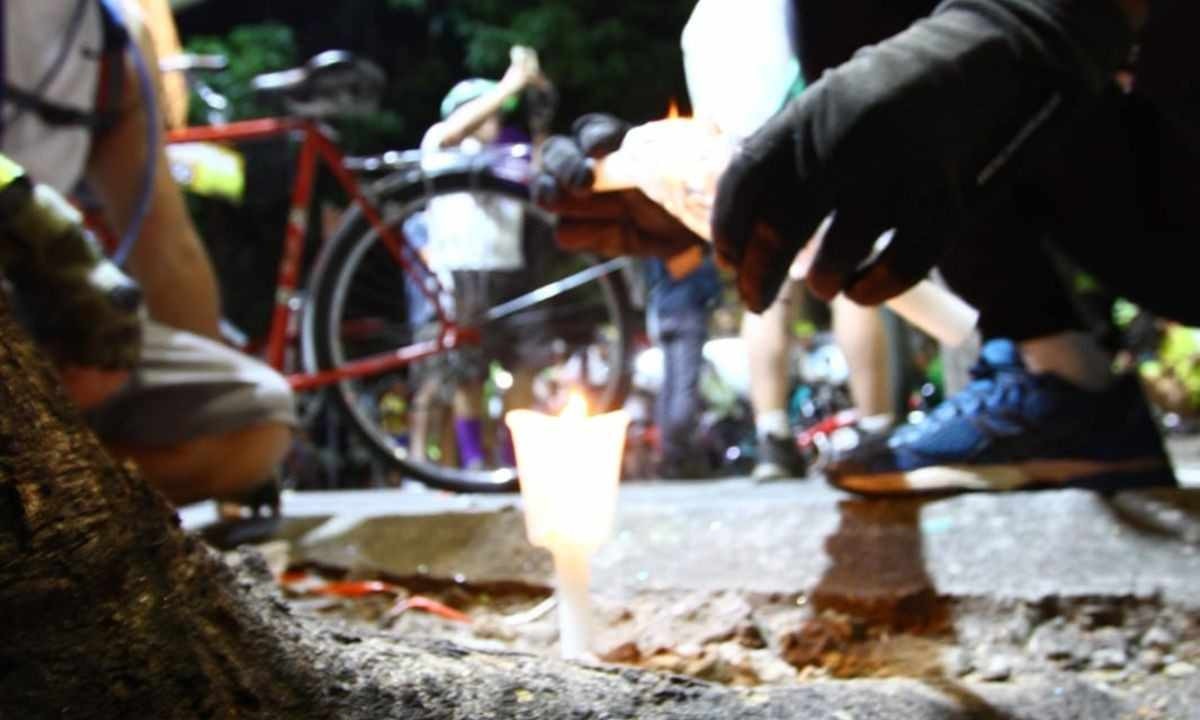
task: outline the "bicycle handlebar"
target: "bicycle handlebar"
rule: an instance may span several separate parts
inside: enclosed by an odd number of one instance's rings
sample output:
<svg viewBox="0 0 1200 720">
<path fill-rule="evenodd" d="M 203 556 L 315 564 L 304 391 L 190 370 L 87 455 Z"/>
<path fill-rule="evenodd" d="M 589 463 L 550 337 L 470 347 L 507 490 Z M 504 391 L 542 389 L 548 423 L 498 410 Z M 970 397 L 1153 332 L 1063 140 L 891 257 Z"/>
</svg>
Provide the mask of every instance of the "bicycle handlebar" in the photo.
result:
<svg viewBox="0 0 1200 720">
<path fill-rule="evenodd" d="M 400 151 L 388 151 L 379 155 L 367 156 L 350 156 L 346 157 L 343 164 L 345 168 L 353 172 L 361 172 L 370 173 L 420 168 L 423 154 L 418 149 Z"/>
<path fill-rule="evenodd" d="M 216 54 L 203 54 L 181 53 L 173 56 L 161 58 L 158 64 L 160 72 L 182 72 L 205 71 L 218 72 L 228 68 L 228 60 L 224 55 Z"/>
<path fill-rule="evenodd" d="M 441 150 L 434 152 L 425 152 L 418 149 L 385 152 L 379 155 L 348 157 L 344 160 L 343 166 L 352 172 L 377 173 L 404 171 L 434 172 L 454 168 L 474 168 L 487 171 L 509 180 L 523 184 L 530 180 L 530 168 L 531 146 L 523 143 L 490 147 L 478 153 L 469 154 L 453 150 Z"/>
</svg>

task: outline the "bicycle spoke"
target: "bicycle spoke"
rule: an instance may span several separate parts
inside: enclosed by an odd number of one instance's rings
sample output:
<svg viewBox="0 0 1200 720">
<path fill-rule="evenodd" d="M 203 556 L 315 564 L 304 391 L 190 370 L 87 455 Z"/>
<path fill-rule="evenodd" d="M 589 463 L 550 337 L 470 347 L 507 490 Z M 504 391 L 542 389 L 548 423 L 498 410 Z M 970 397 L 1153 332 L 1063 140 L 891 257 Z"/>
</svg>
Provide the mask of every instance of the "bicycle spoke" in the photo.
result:
<svg viewBox="0 0 1200 720">
<path fill-rule="evenodd" d="M 536 225 L 542 215 L 527 209 L 526 226 L 542 235 L 526 237 L 524 263 L 520 268 L 488 269 L 441 268 L 439 276 L 445 291 L 444 313 L 472 343 L 438 350 L 412 363 L 383 362 L 392 350 L 435 342 L 447 329 L 373 229 L 360 220 L 332 242 L 337 261 L 327 270 L 331 277 L 314 289 L 323 344 L 317 354 L 328 369 L 373 367 L 377 358 L 386 370 L 340 381 L 334 394 L 354 425 L 388 460 L 434 486 L 480 490 L 512 483 L 512 473 L 473 472 L 460 467 L 461 418 L 482 422 L 484 461 L 489 468 L 512 462 L 504 457 L 503 411 L 515 405 L 547 408 L 560 401 L 567 388 L 580 388 L 601 408 L 620 404 L 629 380 L 629 329 L 626 324 L 627 301 L 620 271 L 632 261 L 622 257 L 602 263 L 558 250 L 549 236 L 552 224 Z M 431 187 L 399 186 L 408 203 L 382 192 L 388 224 L 407 229 L 412 213 L 424 208 Z M 478 175 L 466 186 L 440 181 L 434 193 L 477 192 Z M 505 197 L 519 203 L 528 203 L 523 190 Z M 405 243 L 420 234 L 404 233 Z"/>
<path fill-rule="evenodd" d="M 543 286 L 492 308 L 484 316 L 484 322 L 491 322 L 549 300 L 594 281 L 603 276 L 628 266 L 632 261 L 626 257 L 619 257 Z"/>
</svg>

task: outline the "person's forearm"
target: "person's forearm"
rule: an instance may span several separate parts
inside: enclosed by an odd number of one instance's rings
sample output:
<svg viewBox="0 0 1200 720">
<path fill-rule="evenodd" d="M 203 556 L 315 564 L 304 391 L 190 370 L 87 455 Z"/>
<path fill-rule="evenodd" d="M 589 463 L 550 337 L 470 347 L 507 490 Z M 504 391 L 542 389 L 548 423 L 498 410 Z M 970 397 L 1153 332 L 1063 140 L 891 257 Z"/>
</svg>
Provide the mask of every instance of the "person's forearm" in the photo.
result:
<svg viewBox="0 0 1200 720">
<path fill-rule="evenodd" d="M 132 91 L 115 124 L 93 142 L 86 168 L 86 177 L 100 199 L 111 227 L 122 236 L 132 221 L 141 195 L 148 152 L 157 165 L 148 210 L 129 258 L 129 272 L 141 285 L 151 317 L 173 327 L 219 340 L 220 301 L 216 276 L 204 245 L 191 220 L 181 191 L 172 178 L 164 146 L 147 147 L 147 118 L 141 94 Z M 125 58 L 126 87 L 137 88 L 131 61 Z M 150 44 L 142 48 L 150 67 L 157 67 L 157 59 Z"/>
<path fill-rule="evenodd" d="M 439 143 L 442 148 L 456 146 L 481 126 L 485 120 L 500 111 L 505 101 L 522 90 L 521 86 L 501 81 L 495 89 L 464 105 L 450 115 L 442 124 L 443 128 Z"/>
</svg>

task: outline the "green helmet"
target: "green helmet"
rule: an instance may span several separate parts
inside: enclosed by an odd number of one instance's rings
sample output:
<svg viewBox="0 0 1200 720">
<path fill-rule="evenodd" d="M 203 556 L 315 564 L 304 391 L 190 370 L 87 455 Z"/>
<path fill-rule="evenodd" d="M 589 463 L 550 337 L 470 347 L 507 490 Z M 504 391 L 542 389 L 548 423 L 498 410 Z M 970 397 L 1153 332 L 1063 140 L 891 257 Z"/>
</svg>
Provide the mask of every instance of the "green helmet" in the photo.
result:
<svg viewBox="0 0 1200 720">
<path fill-rule="evenodd" d="M 496 81 L 480 78 L 472 78 L 457 82 L 442 100 L 440 110 L 442 119 L 449 117 L 453 112 L 463 105 L 481 97 L 494 89 L 499 85 Z M 502 111 L 507 113 L 513 111 L 518 105 L 518 97 L 514 95 L 506 98 L 501 107 Z"/>
</svg>

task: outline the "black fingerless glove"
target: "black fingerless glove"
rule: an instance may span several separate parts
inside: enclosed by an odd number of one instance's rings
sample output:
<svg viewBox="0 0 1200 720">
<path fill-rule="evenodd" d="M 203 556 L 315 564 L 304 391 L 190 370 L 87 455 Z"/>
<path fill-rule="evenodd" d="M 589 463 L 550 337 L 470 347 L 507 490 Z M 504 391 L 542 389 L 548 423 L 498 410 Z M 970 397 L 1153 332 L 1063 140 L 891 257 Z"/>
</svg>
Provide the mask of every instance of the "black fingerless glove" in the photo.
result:
<svg viewBox="0 0 1200 720">
<path fill-rule="evenodd" d="M 579 117 L 572 125 L 571 136 L 556 135 L 546 139 L 541 148 L 541 164 L 533 183 L 534 201 L 551 208 L 564 197 L 581 197 L 589 195 L 595 181 L 590 160 L 601 158 L 619 148 L 625 135 L 631 127 L 628 123 L 614 116 L 600 113 L 591 113 Z"/>
<path fill-rule="evenodd" d="M 837 213 L 809 273 L 809 285 L 825 299 L 843 291 L 859 302 L 877 303 L 902 291 L 924 277 L 939 258 L 947 240 L 961 234 L 969 217 L 1033 164 L 1031 160 L 1086 118 L 1087 108 L 1112 81 L 1112 73 L 1126 57 L 1133 40 L 1126 19 L 1112 0 L 947 0 L 931 16 L 892 38 L 863 50 L 817 82 L 744 143 L 720 181 L 712 222 L 718 256 L 737 270 L 739 291 L 751 310 L 764 310 L 779 291 L 791 261 L 827 214 Z M 888 229 L 897 230 L 889 246 L 877 255 L 876 240 Z"/>
</svg>

